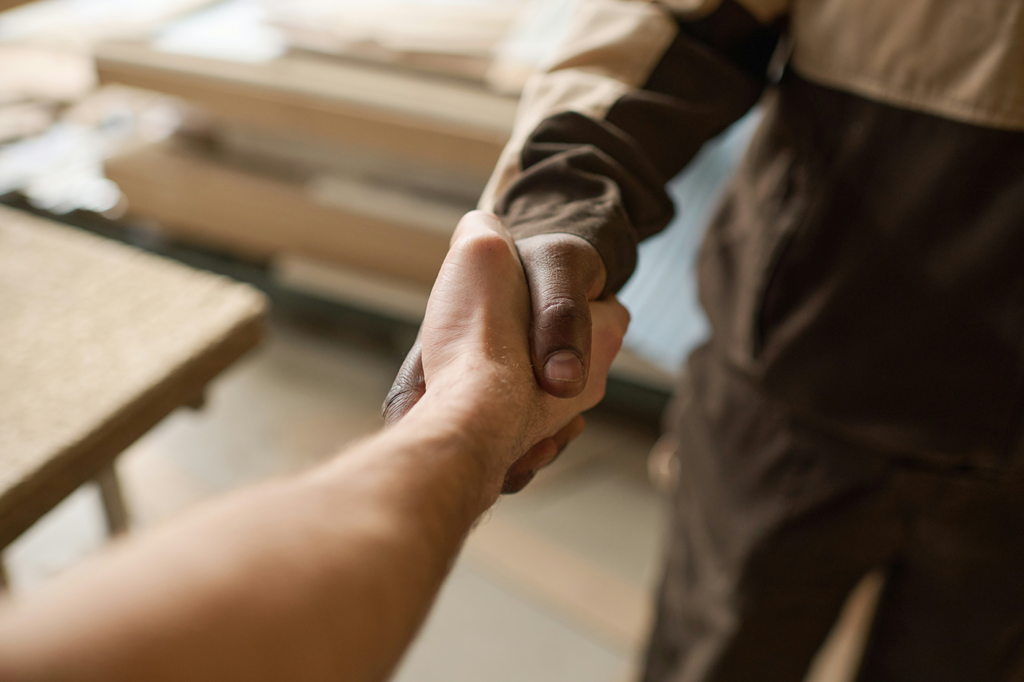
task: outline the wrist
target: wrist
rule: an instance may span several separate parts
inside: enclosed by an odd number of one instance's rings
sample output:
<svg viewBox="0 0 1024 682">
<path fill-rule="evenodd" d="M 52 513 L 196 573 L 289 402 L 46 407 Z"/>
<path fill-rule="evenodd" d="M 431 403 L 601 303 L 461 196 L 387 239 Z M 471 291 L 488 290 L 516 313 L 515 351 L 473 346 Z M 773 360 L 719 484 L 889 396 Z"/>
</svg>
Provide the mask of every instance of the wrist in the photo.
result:
<svg viewBox="0 0 1024 682">
<path fill-rule="evenodd" d="M 430 400 L 421 400 L 399 421 L 347 449 L 327 464 L 310 472 L 307 480 L 317 488 L 326 490 L 329 497 L 337 496 L 339 489 L 344 489 L 346 498 L 357 507 L 366 510 L 386 527 L 405 529 L 429 526 L 416 532 L 444 534 L 451 530 L 461 537 L 459 528 L 467 529 L 499 496 L 503 476 L 494 469 L 487 444 Z"/>
<path fill-rule="evenodd" d="M 435 386 L 397 423 L 388 429 L 389 433 L 406 447 L 425 453 L 443 462 L 443 466 L 461 479 L 460 489 L 480 491 L 480 499 L 473 501 L 477 515 L 490 507 L 498 497 L 514 448 L 505 429 L 494 428 L 493 414 L 487 414 L 479 401 L 459 391 L 445 391 Z"/>
</svg>

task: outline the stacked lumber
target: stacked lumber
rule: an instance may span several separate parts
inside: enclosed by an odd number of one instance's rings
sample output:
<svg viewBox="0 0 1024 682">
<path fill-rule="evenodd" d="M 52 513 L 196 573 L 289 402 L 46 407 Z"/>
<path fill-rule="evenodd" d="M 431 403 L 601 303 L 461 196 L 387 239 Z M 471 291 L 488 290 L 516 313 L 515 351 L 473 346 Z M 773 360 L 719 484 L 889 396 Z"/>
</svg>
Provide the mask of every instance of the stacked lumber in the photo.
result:
<svg viewBox="0 0 1024 682">
<path fill-rule="evenodd" d="M 483 83 L 497 50 L 526 4 L 523 0 L 504 0 L 500 2 L 485 0 L 460 0 L 448 3 L 417 0 L 380 0 L 370 3 L 360 0 L 267 0 L 269 22 L 283 31 L 292 47 L 330 55 L 338 55 L 402 67 L 412 70 L 452 76 Z"/>
<path fill-rule="evenodd" d="M 427 291 L 443 259 L 452 230 L 461 215 L 472 207 L 510 132 L 517 101 L 475 85 L 305 54 L 288 54 L 265 63 L 247 63 L 160 52 L 141 42 L 110 42 L 96 47 L 96 62 L 100 83 L 117 83 L 177 96 L 206 114 L 201 145 L 187 135 L 107 160 L 106 173 L 126 195 L 131 216 L 156 222 L 164 233 L 272 263 L 304 258 Z"/>
<path fill-rule="evenodd" d="M 129 201 L 129 214 L 158 221 L 162 231 L 259 261 L 296 255 L 366 271 L 429 289 L 446 254 L 451 232 L 464 211 L 461 206 L 386 189 L 340 176 L 278 172 L 260 172 L 180 139 L 141 148 L 107 161 L 107 176 L 119 186 Z"/>
<path fill-rule="evenodd" d="M 242 63 L 160 52 L 143 43 L 102 43 L 96 50 L 97 72 L 102 83 L 114 82 L 175 95 L 196 105 L 214 117 L 219 127 L 257 129 L 267 134 L 319 138 L 329 144 L 353 147 L 362 151 L 458 171 L 471 178 L 489 174 L 510 132 L 517 100 L 466 84 L 435 80 L 379 67 L 300 55 L 289 55 L 264 63 Z"/>
</svg>

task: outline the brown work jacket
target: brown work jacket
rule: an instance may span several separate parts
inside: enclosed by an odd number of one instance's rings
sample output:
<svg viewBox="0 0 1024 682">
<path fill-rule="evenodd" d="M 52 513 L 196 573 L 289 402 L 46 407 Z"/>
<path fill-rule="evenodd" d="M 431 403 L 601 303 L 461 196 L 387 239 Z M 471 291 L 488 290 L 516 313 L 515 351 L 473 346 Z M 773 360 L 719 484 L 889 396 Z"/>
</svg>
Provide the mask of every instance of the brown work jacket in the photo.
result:
<svg viewBox="0 0 1024 682">
<path fill-rule="evenodd" d="M 699 266 L 701 297 L 711 323 L 713 356 L 750 376 L 762 393 L 811 426 L 866 440 L 903 455 L 959 464 L 998 464 L 1020 448 L 1024 392 L 1024 0 L 677 0 L 657 3 L 634 0 L 580 0 L 575 26 L 559 55 L 526 87 L 513 135 L 480 203 L 499 214 L 517 237 L 559 231 L 579 235 L 594 244 L 608 268 L 608 294 L 620 288 L 635 267 L 636 243 L 667 226 L 676 209 L 663 188 L 707 142 L 761 101 L 766 116 L 706 238 Z"/>
</svg>

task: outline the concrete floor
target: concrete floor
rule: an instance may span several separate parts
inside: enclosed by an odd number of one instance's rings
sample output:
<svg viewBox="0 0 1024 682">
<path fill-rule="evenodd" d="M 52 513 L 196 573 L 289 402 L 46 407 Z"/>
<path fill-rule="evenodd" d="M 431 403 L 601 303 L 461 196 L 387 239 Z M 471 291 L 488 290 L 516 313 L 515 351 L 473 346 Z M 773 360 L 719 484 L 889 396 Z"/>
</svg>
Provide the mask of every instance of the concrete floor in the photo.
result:
<svg viewBox="0 0 1024 682">
<path fill-rule="evenodd" d="M 427 624 L 396 675 L 399 682 L 520 681 L 624 681 L 631 679 L 648 621 L 650 590 L 656 578 L 662 527 L 661 499 L 648 483 L 645 459 L 656 435 L 649 430 L 609 415 L 592 415 L 586 433 L 521 494 L 503 499 L 472 535 Z M 340 342 L 286 323 L 276 323 L 267 344 L 216 380 L 201 411 L 180 409 L 122 455 L 118 465 L 137 533 L 211 496 L 254 481 L 303 469 L 336 453 L 347 442 L 380 427 L 379 409 L 397 368 L 395 353 L 375 351 L 368 343 Z M 105 545 L 97 492 L 86 485 L 6 550 L 5 556 L 14 596 L 44 587 L 47 579 Z"/>
</svg>

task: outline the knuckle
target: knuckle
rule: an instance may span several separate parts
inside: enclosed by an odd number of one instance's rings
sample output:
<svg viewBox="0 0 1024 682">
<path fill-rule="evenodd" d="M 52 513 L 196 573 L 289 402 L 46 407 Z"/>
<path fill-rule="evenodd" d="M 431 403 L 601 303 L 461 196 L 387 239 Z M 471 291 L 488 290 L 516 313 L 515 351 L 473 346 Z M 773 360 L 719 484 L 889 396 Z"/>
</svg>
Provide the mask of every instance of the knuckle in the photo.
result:
<svg viewBox="0 0 1024 682">
<path fill-rule="evenodd" d="M 511 254 L 508 244 L 502 236 L 495 232 L 479 232 L 467 236 L 457 242 L 452 248 L 462 255 L 475 261 L 490 262 L 500 262 L 509 258 Z"/>
<path fill-rule="evenodd" d="M 576 238 L 567 240 L 561 242 L 559 247 L 556 251 L 556 257 L 560 258 L 565 265 L 571 267 L 576 270 L 587 272 L 596 262 L 599 257 L 594 247 L 581 238 Z"/>
<path fill-rule="evenodd" d="M 462 220 L 476 220 L 493 221 L 497 222 L 499 220 L 496 214 L 486 211 L 478 209 L 467 211 L 462 218 Z"/>
<path fill-rule="evenodd" d="M 544 331 L 557 331 L 589 324 L 590 319 L 589 306 L 584 302 L 572 297 L 556 295 L 544 298 L 537 311 L 536 316 L 538 329 Z"/>
</svg>

